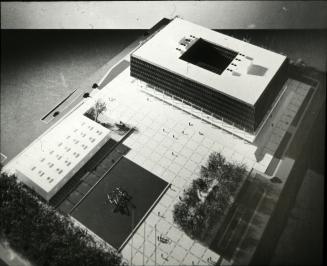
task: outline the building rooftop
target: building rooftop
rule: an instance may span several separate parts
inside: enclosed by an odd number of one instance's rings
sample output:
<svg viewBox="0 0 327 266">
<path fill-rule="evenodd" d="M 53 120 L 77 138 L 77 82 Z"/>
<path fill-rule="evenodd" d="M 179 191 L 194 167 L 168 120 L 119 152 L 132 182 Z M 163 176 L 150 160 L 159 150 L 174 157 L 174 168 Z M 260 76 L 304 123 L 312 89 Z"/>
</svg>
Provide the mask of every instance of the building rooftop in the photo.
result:
<svg viewBox="0 0 327 266">
<path fill-rule="evenodd" d="M 286 59 L 286 56 L 281 55 L 237 39 L 183 20 L 179 18 L 175 19 L 136 50 L 133 54 L 133 56 L 186 78 L 204 85 L 252 106 L 255 104 L 267 86 Z"/>
<path fill-rule="evenodd" d="M 44 198 L 49 199 L 77 172 L 94 153 L 98 149 L 102 146 L 104 141 L 108 140 L 110 131 L 99 124 L 82 115 L 70 115 L 60 123 L 57 124 L 25 149 L 19 157 L 17 161 L 17 166 L 18 176 L 23 179 L 26 183 L 40 193 Z"/>
</svg>

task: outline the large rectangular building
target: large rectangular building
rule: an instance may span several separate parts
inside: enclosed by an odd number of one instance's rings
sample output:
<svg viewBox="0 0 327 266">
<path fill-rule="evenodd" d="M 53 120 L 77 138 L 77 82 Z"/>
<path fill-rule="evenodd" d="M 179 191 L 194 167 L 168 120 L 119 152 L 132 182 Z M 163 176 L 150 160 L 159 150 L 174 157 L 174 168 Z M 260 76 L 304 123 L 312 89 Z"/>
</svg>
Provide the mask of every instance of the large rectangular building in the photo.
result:
<svg viewBox="0 0 327 266">
<path fill-rule="evenodd" d="M 287 57 L 228 36 L 191 23 L 176 17 L 167 25 L 144 43 L 131 54 L 131 75 L 156 87 L 191 102 L 209 112 L 213 113 L 226 122 L 232 124 L 254 134 L 262 122 L 265 115 L 271 107 L 285 80 L 287 63 Z"/>
</svg>

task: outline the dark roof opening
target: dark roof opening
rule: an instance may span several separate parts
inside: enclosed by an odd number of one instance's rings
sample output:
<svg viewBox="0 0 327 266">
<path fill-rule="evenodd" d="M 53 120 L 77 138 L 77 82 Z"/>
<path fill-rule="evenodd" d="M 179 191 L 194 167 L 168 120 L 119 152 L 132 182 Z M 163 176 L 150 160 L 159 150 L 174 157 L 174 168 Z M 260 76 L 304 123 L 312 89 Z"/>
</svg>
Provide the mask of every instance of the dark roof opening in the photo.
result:
<svg viewBox="0 0 327 266">
<path fill-rule="evenodd" d="M 202 39 L 199 39 L 179 58 L 189 63 L 193 64 L 210 71 L 220 75 L 224 71 L 237 55 L 237 52 L 233 51 L 217 45 L 208 42 Z"/>
</svg>

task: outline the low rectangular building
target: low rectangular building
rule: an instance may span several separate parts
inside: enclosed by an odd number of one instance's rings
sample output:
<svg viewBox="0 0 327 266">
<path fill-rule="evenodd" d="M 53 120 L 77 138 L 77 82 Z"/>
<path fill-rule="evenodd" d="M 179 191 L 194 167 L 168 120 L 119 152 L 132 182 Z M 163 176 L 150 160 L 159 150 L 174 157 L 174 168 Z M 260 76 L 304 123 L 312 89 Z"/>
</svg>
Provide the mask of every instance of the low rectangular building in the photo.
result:
<svg viewBox="0 0 327 266">
<path fill-rule="evenodd" d="M 183 20 L 176 18 L 144 43 L 131 54 L 131 76 L 139 79 L 190 102 L 217 116 L 223 120 L 247 131 L 253 133 L 257 130 L 281 89 L 286 77 L 287 57 L 256 46 Z"/>
<path fill-rule="evenodd" d="M 49 201 L 73 176 L 110 138 L 110 131 L 94 121 L 80 114 L 76 115 L 70 115 L 36 140 L 22 152 L 16 162 L 16 174 L 18 178 L 44 198 Z"/>
</svg>

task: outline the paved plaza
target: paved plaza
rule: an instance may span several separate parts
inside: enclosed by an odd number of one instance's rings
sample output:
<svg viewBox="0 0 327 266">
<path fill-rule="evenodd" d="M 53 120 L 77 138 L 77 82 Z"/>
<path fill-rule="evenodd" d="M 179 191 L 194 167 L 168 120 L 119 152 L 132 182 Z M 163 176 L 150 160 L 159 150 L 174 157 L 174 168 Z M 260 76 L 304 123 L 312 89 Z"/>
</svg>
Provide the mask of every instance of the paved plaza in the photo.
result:
<svg viewBox="0 0 327 266">
<path fill-rule="evenodd" d="M 223 153 L 227 160 L 245 164 L 249 170 L 253 168 L 261 172 L 265 171 L 290 124 L 310 88 L 307 84 L 292 80 L 287 81 L 285 90 L 276 109 L 271 115 L 262 131 L 262 135 L 258 136 L 256 141 L 252 143 L 219 128 L 219 121 L 215 121 L 201 112 L 169 96 L 156 92 L 148 93 L 152 89 L 147 88 L 146 84 L 134 79 L 129 76 L 129 69 L 126 70 L 94 96 L 107 101 L 107 108 L 106 115 L 117 121 L 122 121 L 137 128 L 137 132 L 125 140 L 124 144 L 131 148 L 126 157 L 173 185 L 160 201 L 122 251 L 124 259 L 134 265 L 154 265 L 156 260 L 157 265 L 207 265 L 211 261 L 215 262 L 219 259 L 219 255 L 188 237 L 173 223 L 172 210 L 183 191 L 199 174 L 200 166 L 206 162 L 210 153 L 214 151 Z M 168 244 L 159 243 L 155 236 L 163 235 L 172 241 Z"/>
<path fill-rule="evenodd" d="M 229 133 L 236 129 L 223 130 L 227 125 L 180 101 L 149 88 L 146 84 L 131 77 L 127 68 L 100 91 L 93 93 L 91 98 L 86 99 L 71 112 L 83 114 L 100 98 L 107 103 L 107 110 L 104 115 L 115 121 L 121 121 L 137 129 L 123 143 L 131 149 L 125 157 L 172 185 L 171 186 L 125 246 L 122 251 L 123 258 L 131 265 L 196 265 L 207 265 L 218 260 L 219 256 L 208 248 L 186 236 L 173 222 L 172 211 L 175 204 L 184 191 L 199 174 L 200 167 L 205 164 L 211 152 L 220 152 L 229 161 L 245 164 L 249 171 L 253 168 L 261 172 L 265 172 L 291 123 L 310 89 L 309 85 L 293 80 L 288 80 L 277 106 L 267 119 L 267 121 L 254 142 L 250 142 L 245 138 Z M 169 243 L 162 243 L 158 240 L 157 236 L 163 236 L 169 239 Z M 10 162 L 5 168 L 14 168 L 14 162 Z"/>
</svg>

